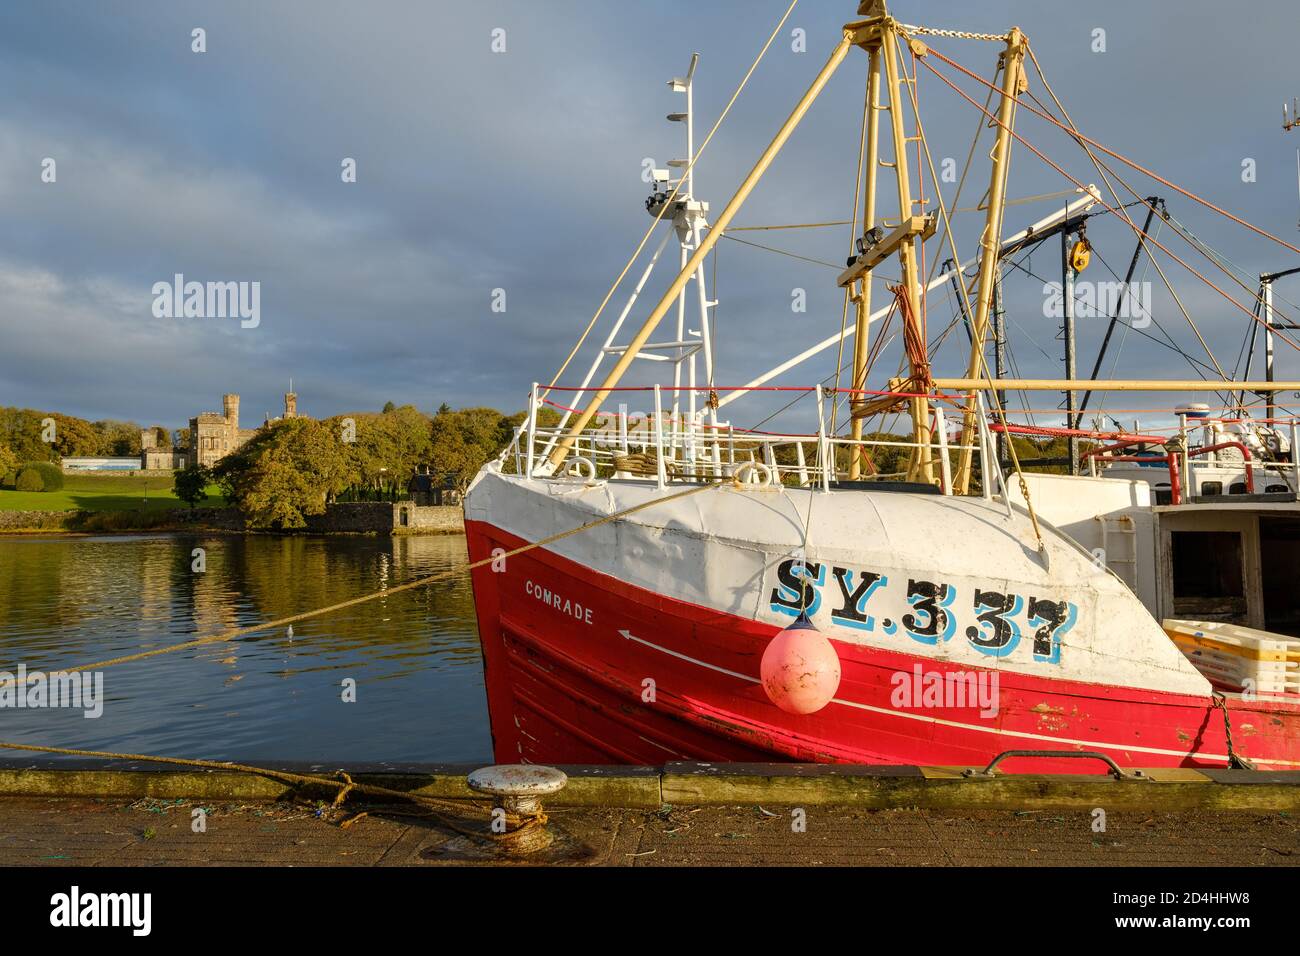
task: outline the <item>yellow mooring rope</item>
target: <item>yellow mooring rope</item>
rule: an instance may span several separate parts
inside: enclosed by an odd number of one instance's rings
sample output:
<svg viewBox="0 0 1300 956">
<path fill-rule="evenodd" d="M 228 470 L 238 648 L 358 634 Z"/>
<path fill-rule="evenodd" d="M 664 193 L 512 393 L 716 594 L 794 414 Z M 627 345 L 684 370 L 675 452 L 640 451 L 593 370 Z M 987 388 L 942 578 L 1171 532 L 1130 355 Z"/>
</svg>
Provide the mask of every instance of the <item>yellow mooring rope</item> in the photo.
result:
<svg viewBox="0 0 1300 956">
<path fill-rule="evenodd" d="M 316 609 L 258 624 L 231 629 L 185 642 L 69 668 L 60 668 L 59 673 L 72 673 L 99 669 L 214 643 L 229 641 L 250 634 L 281 627 L 460 575 L 463 570 L 458 568 L 421 577 L 408 582 Z M 515 549 L 470 563 L 463 571 L 472 571 L 479 567 L 522 554 L 652 507 L 718 487 L 714 484 L 703 484 L 630 507 L 569 530 L 555 534 Z M 1 689 L 17 682 L 17 677 L 0 682 Z M 34 679 L 36 671 L 28 679 Z"/>
<path fill-rule="evenodd" d="M 116 760 L 141 761 L 260 775 L 299 786 L 312 785 L 339 789 L 329 809 L 336 810 L 351 792 L 420 802 L 433 806 L 463 808 L 463 802 L 356 782 L 342 769 L 333 778 L 275 770 L 242 764 L 196 759 L 54 747 L 0 741 L 0 749 Z M 416 578 L 409 582 L 331 605 L 256 625 L 232 629 L 183 643 L 66 669 L 62 673 L 92 670 L 223 641 L 308 619 L 396 593 L 457 576 L 461 568 Z M 646 509 L 722 486 L 715 484 L 703 484 L 642 503 L 501 554 L 470 563 L 464 570 L 471 571 L 481 566 L 521 554 Z M 546 815 L 540 812 L 526 817 L 513 817 L 514 827 L 500 833 L 462 827 L 442 814 L 433 813 L 441 824 L 461 834 L 477 838 L 486 836 L 507 841 L 527 830 L 546 823 Z M 339 824 L 346 828 L 367 814 L 362 811 Z M 17 683 L 16 678 L 9 678 L 0 687 Z"/>
<path fill-rule="evenodd" d="M 337 811 L 350 793 L 420 802 L 445 809 L 464 810 L 467 802 L 473 803 L 475 798 L 453 799 L 394 789 L 373 784 L 355 782 L 348 773 L 340 769 L 331 777 L 297 773 L 234 763 L 196 759 L 78 749 L 0 742 L 0 748 L 22 751 L 115 760 L 140 761 L 259 775 L 297 786 L 315 786 L 338 789 L 329 809 Z M 487 835 L 509 836 L 529 827 L 545 823 L 545 815 L 514 817 L 517 827 L 499 834 L 464 828 L 439 813 L 434 813 L 440 823 L 460 833 L 480 838 Z M 360 813 L 340 823 L 345 828 L 366 814 Z"/>
</svg>

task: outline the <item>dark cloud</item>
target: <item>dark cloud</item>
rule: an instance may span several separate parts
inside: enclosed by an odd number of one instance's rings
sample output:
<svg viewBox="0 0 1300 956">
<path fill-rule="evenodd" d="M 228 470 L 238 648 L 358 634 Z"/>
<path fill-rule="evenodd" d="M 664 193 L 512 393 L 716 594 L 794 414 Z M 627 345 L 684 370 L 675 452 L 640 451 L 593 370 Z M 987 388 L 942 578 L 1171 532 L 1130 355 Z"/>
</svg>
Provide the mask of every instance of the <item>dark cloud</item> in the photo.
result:
<svg viewBox="0 0 1300 956">
<path fill-rule="evenodd" d="M 704 134 L 785 6 L 785 2 L 382 2 L 158 3 L 103 6 L 79 2 L 9 5 L 0 13 L 0 81 L 9 93 L 0 125 L 0 302 L 6 334 L 0 361 L 0 402 L 175 424 L 237 390 L 252 417 L 274 410 L 291 376 L 308 411 L 325 415 L 395 402 L 520 407 L 529 383 L 555 371 L 646 227 L 641 160 L 674 158 L 679 128 L 662 121 L 679 104 L 663 83 L 700 51 L 696 116 Z M 1280 132 L 1280 102 L 1300 92 L 1292 65 L 1294 12 L 1289 0 L 1258 0 L 1246 26 L 1211 0 L 1051 4 L 1018 2 L 893 4 L 901 20 L 979 31 L 1021 25 L 1074 119 L 1090 134 L 1282 237 L 1296 238 L 1296 145 Z M 725 241 L 719 258 L 718 381 L 735 385 L 839 328 L 841 305 L 833 270 Z M 749 224 L 842 219 L 850 211 L 865 57 L 852 57 L 737 220 Z M 788 25 L 807 31 L 807 54 L 779 38 L 699 167 L 697 190 L 717 211 L 823 60 L 856 3 L 804 0 Z M 261 282 L 261 326 L 242 330 L 234 320 L 153 318 L 151 286 L 180 272 L 190 279 Z M 1143 176 L 1123 171 L 1136 190 L 1167 196 L 1173 213 L 1248 275 L 1293 265 L 1295 255 L 1199 208 Z M 1024 375 L 1058 375 L 1056 329 L 1042 313 L 1042 281 L 1008 279 L 1013 350 Z M 1214 352 L 1231 373 L 1248 319 L 1166 257 L 1165 271 Z M 976 114 L 923 69 L 919 92 L 933 154 L 965 160 Z M 1186 376 L 1187 364 L 1173 349 L 1130 333 L 1115 374 Z M 1087 158 L 1061 135 L 1023 112 L 1017 129 L 1084 183 L 1098 180 Z M 844 229 L 762 235 L 761 242 L 827 261 L 842 261 L 850 237 Z M 1134 242 L 1126 227 L 1097 218 L 1088 230 L 1100 256 L 1089 277 L 1125 267 Z M 1012 197 L 1027 197 L 1069 185 L 1020 146 L 1014 151 Z M 1157 317 L 1180 348 L 1206 356 L 1155 272 Z M 997 54 L 992 43 L 936 41 L 936 46 L 987 77 Z M 1246 294 L 1167 229 L 1161 241 L 1242 299 Z M 1059 248 L 1049 243 L 1024 264 L 1044 278 L 1059 278 Z M 1105 323 L 1080 323 L 1080 364 L 1089 368 Z M 782 380 L 805 383 L 832 374 L 832 352 Z M 962 215 L 957 235 L 963 258 L 974 253 L 979 216 Z M 941 349 L 939 369 L 957 372 L 965 337 L 954 333 Z M 978 158 L 959 205 L 975 206 L 988 179 Z M 938 294 L 929 303 L 933 331 L 949 323 L 953 305 Z M 1048 211 L 1044 204 L 1010 207 L 1008 221 L 1018 227 Z M 668 277 L 659 275 L 630 321 L 642 317 Z M 58 184 L 38 180 L 43 157 L 58 160 Z M 190 53 L 191 28 L 206 28 L 208 53 Z M 359 182 L 340 182 L 342 158 L 357 159 Z M 792 288 L 807 289 L 808 313 L 790 312 Z M 508 53 L 491 53 L 490 31 L 505 28 Z M 1279 347 L 1280 374 L 1297 370 L 1291 349 Z M 1242 159 L 1256 160 L 1258 182 L 1241 182 Z M 507 312 L 490 311 L 495 288 L 507 290 Z M 1093 30 L 1106 30 L 1107 52 L 1091 51 Z"/>
</svg>

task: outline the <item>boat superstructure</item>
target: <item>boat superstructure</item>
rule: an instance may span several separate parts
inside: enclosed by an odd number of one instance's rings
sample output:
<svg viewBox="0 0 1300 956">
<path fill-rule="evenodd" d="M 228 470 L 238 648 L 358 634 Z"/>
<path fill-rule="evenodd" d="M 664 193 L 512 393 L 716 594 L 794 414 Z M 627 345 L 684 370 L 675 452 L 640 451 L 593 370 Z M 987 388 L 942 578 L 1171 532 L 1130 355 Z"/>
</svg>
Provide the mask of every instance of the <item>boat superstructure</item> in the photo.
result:
<svg viewBox="0 0 1300 956">
<path fill-rule="evenodd" d="M 1013 248 L 1046 232 L 1075 235 L 1089 209 L 1113 206 L 1097 186 L 1074 180 L 1064 208 L 1004 239 L 1009 158 L 1030 49 L 1022 33 L 969 34 L 907 26 L 869 0 L 717 219 L 695 195 L 691 89 L 696 65 L 670 85 L 686 96 L 687 160 L 654 175 L 648 210 L 667 231 L 579 385 L 533 384 L 527 418 L 508 447 L 476 477 L 464 504 L 475 591 L 497 760 L 577 763 L 768 759 L 971 766 L 1008 750 L 1036 750 L 1035 769 L 1082 771 L 1078 756 L 1101 753 L 1128 767 L 1240 765 L 1300 769 L 1300 689 L 1286 678 L 1300 663 L 1300 641 L 1262 632 L 1271 621 L 1262 596 L 1215 602 L 1211 589 L 1232 578 L 1224 535 L 1240 534 L 1241 591 L 1255 586 L 1249 548 L 1271 527 L 1290 549 L 1300 538 L 1293 423 L 1248 421 L 1187 404 L 1170 434 L 1083 428 L 1072 403 L 1063 429 L 1016 424 L 1004 401 L 1008 390 L 1248 391 L 1272 395 L 1299 383 L 1076 380 L 1033 382 L 1000 378 L 987 350 L 1000 339 L 1002 263 Z M 839 333 L 739 388 L 715 383 L 706 258 L 835 71 L 854 48 L 867 53 L 868 70 L 850 254 L 837 280 L 845 301 Z M 915 90 L 919 64 L 933 56 L 927 37 L 995 43 L 1001 50 L 986 112 L 994 139 L 979 249 L 962 261 L 926 142 Z M 957 378 L 936 376 L 927 327 L 928 293 L 946 285 L 958 295 L 971 348 Z M 773 647 L 820 648 L 831 648 L 834 666 L 806 664 L 819 703 L 797 711 L 774 690 Z M 805 400 L 814 429 L 737 424 L 731 403 L 754 398 Z M 832 348 L 852 351 L 848 381 L 800 386 L 769 384 L 799 362 Z M 1022 464 L 1013 435 L 1069 438 L 1071 474 L 1037 474 Z M 662 250 L 677 237 L 679 270 L 630 339 L 619 340 Z M 869 388 L 880 321 L 898 323 L 902 371 Z M 672 366 L 672 383 L 626 384 L 635 359 Z M 906 435 L 867 429 L 880 414 L 904 415 Z M 953 265 L 937 278 L 925 273 L 941 240 Z M 1070 270 L 1087 260 L 1079 242 L 1062 248 Z M 1269 661 L 1248 673 L 1248 686 L 1232 659 Z M 874 280 L 887 269 L 884 301 L 872 302 Z M 675 309 L 676 337 L 653 338 Z M 1187 556 L 1197 549 L 1218 562 L 1208 569 Z M 798 650 L 781 662 L 799 681 Z"/>
</svg>

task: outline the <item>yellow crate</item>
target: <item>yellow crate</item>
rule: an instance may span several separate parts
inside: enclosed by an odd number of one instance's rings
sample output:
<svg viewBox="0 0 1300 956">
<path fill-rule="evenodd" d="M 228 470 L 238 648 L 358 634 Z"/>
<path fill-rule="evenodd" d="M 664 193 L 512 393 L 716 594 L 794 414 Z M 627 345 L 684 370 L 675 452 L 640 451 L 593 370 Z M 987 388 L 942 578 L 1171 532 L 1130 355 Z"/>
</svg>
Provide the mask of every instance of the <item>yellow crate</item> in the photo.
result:
<svg viewBox="0 0 1300 956">
<path fill-rule="evenodd" d="M 1222 685 L 1243 691 L 1248 683 L 1252 690 L 1262 693 L 1300 693 L 1300 640 L 1240 626 L 1222 623 L 1165 620 L 1162 626 L 1175 644 L 1204 676 Z"/>
<path fill-rule="evenodd" d="M 1168 619 L 1163 622 L 1165 632 L 1179 644 L 1227 653 L 1239 657 L 1263 661 L 1300 661 L 1300 640 L 1268 632 L 1220 622 L 1199 622 Z"/>
</svg>

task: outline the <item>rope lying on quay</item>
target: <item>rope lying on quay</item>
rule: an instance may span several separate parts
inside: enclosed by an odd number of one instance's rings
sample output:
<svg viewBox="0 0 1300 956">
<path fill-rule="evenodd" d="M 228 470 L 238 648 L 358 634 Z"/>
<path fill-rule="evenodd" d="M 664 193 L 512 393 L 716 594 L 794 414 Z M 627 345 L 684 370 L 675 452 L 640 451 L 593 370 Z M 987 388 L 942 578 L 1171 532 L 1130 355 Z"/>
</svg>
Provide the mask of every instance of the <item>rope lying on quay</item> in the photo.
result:
<svg viewBox="0 0 1300 956">
<path fill-rule="evenodd" d="M 422 803 L 433 809 L 463 811 L 468 806 L 481 806 L 478 801 L 443 798 L 354 781 L 346 771 L 340 769 L 331 777 L 277 770 L 236 763 L 197 759 L 55 747 L 0 741 L 0 749 L 112 760 L 149 762 L 211 770 L 245 773 L 262 776 L 299 787 L 312 786 L 338 789 L 328 810 L 337 812 L 351 793 Z M 461 834 L 478 838 L 488 836 L 508 838 L 534 826 L 545 825 L 546 815 L 540 811 L 534 815 L 507 817 L 512 827 L 502 832 L 478 830 L 461 826 L 441 811 L 432 813 L 439 823 Z M 364 811 L 338 822 L 345 829 L 368 814 Z"/>
<path fill-rule="evenodd" d="M 197 759 L 55 747 L 0 741 L 0 749 L 116 760 L 151 762 L 260 775 L 298 786 L 318 786 L 338 791 L 329 809 L 336 812 L 350 793 L 413 801 L 426 805 L 440 824 L 463 835 L 481 839 L 486 836 L 508 844 L 534 828 L 546 825 L 546 814 L 539 809 L 533 814 L 506 814 L 507 829 L 486 831 L 464 827 L 448 817 L 445 811 L 451 808 L 464 811 L 466 802 L 397 790 L 376 785 L 356 782 L 343 769 L 330 777 L 281 771 L 241 764 Z M 408 582 L 313 610 L 246 627 L 231 629 L 182 643 L 65 669 L 64 673 L 93 670 L 229 640 L 284 626 L 461 575 L 461 568 L 420 577 Z M 655 506 L 721 487 L 717 484 L 702 484 L 639 504 L 500 554 L 471 563 L 463 570 L 468 571 L 542 547 Z M 363 811 L 340 822 L 345 829 L 367 814 Z M 17 683 L 17 677 L 0 682 L 1 687 Z"/>
</svg>

